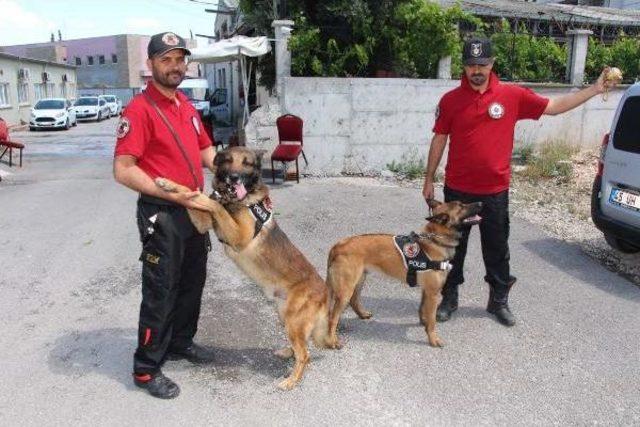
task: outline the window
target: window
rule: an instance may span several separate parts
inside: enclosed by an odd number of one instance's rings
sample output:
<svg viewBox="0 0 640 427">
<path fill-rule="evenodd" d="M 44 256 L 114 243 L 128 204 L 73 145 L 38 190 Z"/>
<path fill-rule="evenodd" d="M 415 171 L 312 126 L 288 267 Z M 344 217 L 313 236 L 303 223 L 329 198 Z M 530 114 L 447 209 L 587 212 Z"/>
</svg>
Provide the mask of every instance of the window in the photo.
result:
<svg viewBox="0 0 640 427">
<path fill-rule="evenodd" d="M 3 107 L 10 106 L 9 93 L 9 83 L 0 83 L 0 107 Z"/>
<path fill-rule="evenodd" d="M 18 103 L 21 104 L 29 103 L 29 86 L 27 82 L 19 82 L 18 85 Z"/>
<path fill-rule="evenodd" d="M 621 111 L 616 128 L 614 133 L 613 142 L 615 148 L 624 151 L 634 153 L 640 153 L 640 141 L 638 137 L 640 129 L 640 125 L 638 122 L 638 116 L 640 113 L 640 96 L 632 96 L 627 99 Z"/>
<path fill-rule="evenodd" d="M 46 93 L 46 95 L 44 96 L 51 97 L 55 97 L 55 83 L 46 83 L 46 89 L 45 87 Z"/>
<path fill-rule="evenodd" d="M 75 65 L 78 66 L 82 65 L 82 62 L 81 57 L 75 57 Z"/>
<path fill-rule="evenodd" d="M 93 56 L 87 56 L 87 64 L 90 66 L 94 65 L 94 60 Z"/>
<path fill-rule="evenodd" d="M 112 63 L 114 63 L 114 64 L 118 62 L 118 58 L 116 54 L 112 54 L 111 57 Z"/>
<path fill-rule="evenodd" d="M 99 55 L 98 58 L 98 62 L 100 65 L 104 65 L 105 63 L 105 56 L 103 55 Z"/>
<path fill-rule="evenodd" d="M 42 83 L 35 83 L 34 86 L 34 90 L 35 100 L 37 101 L 45 97 L 44 94 L 44 84 Z"/>
</svg>

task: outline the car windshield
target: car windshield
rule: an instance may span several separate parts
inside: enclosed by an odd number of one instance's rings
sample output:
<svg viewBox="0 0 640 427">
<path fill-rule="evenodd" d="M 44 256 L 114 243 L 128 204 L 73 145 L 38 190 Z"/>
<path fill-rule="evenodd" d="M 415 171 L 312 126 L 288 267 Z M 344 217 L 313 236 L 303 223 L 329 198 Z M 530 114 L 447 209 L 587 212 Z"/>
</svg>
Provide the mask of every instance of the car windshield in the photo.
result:
<svg viewBox="0 0 640 427">
<path fill-rule="evenodd" d="M 80 98 L 75 102 L 74 106 L 93 106 L 98 105 L 98 99 L 96 98 Z"/>
<path fill-rule="evenodd" d="M 105 96 L 104 99 L 108 102 L 113 103 L 111 102 L 116 102 L 115 97 L 111 96 Z"/>
<path fill-rule="evenodd" d="M 179 88 L 190 100 L 201 101 L 205 100 L 206 93 L 206 89 L 204 88 Z"/>
<path fill-rule="evenodd" d="M 64 109 L 65 107 L 65 102 L 61 100 L 40 100 L 42 101 L 38 101 L 34 107 L 34 109 L 39 110 L 45 110 Z"/>
</svg>

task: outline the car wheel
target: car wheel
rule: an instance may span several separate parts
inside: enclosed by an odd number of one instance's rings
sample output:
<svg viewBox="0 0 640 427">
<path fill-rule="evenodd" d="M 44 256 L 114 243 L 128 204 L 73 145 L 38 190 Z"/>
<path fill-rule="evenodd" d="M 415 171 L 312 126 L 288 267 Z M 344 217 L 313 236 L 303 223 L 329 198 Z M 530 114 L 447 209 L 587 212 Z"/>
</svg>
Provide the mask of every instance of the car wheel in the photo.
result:
<svg viewBox="0 0 640 427">
<path fill-rule="evenodd" d="M 102 119 L 100 111 L 97 116 L 96 122 L 100 122 Z"/>
<path fill-rule="evenodd" d="M 68 117 L 65 123 L 64 129 L 67 130 L 69 130 L 71 127 L 70 120 Z"/>
<path fill-rule="evenodd" d="M 73 127 L 74 125 L 74 127 L 78 125 L 78 123 L 77 119 L 75 120 L 74 121 L 72 125 Z"/>
<path fill-rule="evenodd" d="M 640 248 L 635 246 L 631 244 L 608 233 L 605 233 L 604 236 L 607 243 L 613 248 L 621 252 L 626 253 L 635 253 L 640 252 Z"/>
</svg>

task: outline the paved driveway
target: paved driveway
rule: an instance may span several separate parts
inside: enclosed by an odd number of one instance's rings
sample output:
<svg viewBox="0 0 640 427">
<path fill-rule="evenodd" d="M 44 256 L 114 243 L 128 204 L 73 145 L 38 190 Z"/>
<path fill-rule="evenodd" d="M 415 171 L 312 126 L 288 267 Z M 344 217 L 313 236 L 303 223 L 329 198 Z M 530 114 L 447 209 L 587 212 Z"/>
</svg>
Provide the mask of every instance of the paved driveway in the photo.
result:
<svg viewBox="0 0 640 427">
<path fill-rule="evenodd" d="M 159 401 L 134 388 L 130 375 L 139 301 L 139 247 L 134 220 L 135 194 L 112 182 L 111 157 L 115 119 L 98 124 L 81 124 L 70 132 L 20 133 L 14 137 L 27 142 L 25 167 L 21 170 L 0 164 L 0 170 L 13 172 L 0 183 L 0 325 L 0 356 L 4 378 L 0 382 L 0 425 L 15 425 L 460 425 L 639 424 L 640 294 L 638 287 L 606 270 L 572 246 L 553 239 L 531 224 L 513 220 L 512 250 L 513 270 L 520 279 L 512 294 L 512 307 L 519 323 L 512 329 L 503 328 L 484 311 L 488 289 L 484 283 L 477 232 L 473 233 L 460 308 L 452 321 L 438 326 L 446 345 L 442 350 L 427 347 L 423 329 L 417 324 L 418 292 L 380 276 L 370 275 L 362 302 L 375 313 L 371 321 L 361 321 L 347 310 L 341 332 L 347 343 L 342 351 L 312 350 L 312 362 L 302 385 L 292 392 L 280 392 L 274 387 L 291 366 L 271 353 L 286 342 L 275 313 L 258 288 L 226 259 L 217 244 L 210 255 L 198 341 L 218 348 L 218 362 L 212 367 L 196 368 L 184 362 L 167 362 L 165 373 L 182 385 L 182 395 L 174 401 Z M 327 250 L 341 237 L 364 232 L 406 232 L 418 227 L 426 213 L 418 190 L 384 186 L 370 179 L 309 179 L 272 187 L 278 223 L 325 276 Z"/>
</svg>

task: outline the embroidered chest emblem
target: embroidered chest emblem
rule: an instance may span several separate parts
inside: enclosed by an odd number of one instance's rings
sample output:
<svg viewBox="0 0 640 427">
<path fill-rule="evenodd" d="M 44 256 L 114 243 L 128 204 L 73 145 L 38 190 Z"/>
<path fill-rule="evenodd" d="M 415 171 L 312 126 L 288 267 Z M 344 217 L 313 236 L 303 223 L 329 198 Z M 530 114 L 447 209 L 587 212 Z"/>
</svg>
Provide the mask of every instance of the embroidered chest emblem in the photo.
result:
<svg viewBox="0 0 640 427">
<path fill-rule="evenodd" d="M 488 110 L 489 116 L 494 119 L 499 119 L 503 117 L 505 113 L 505 107 L 501 104 L 497 102 L 493 102 L 489 107 Z"/>
</svg>

